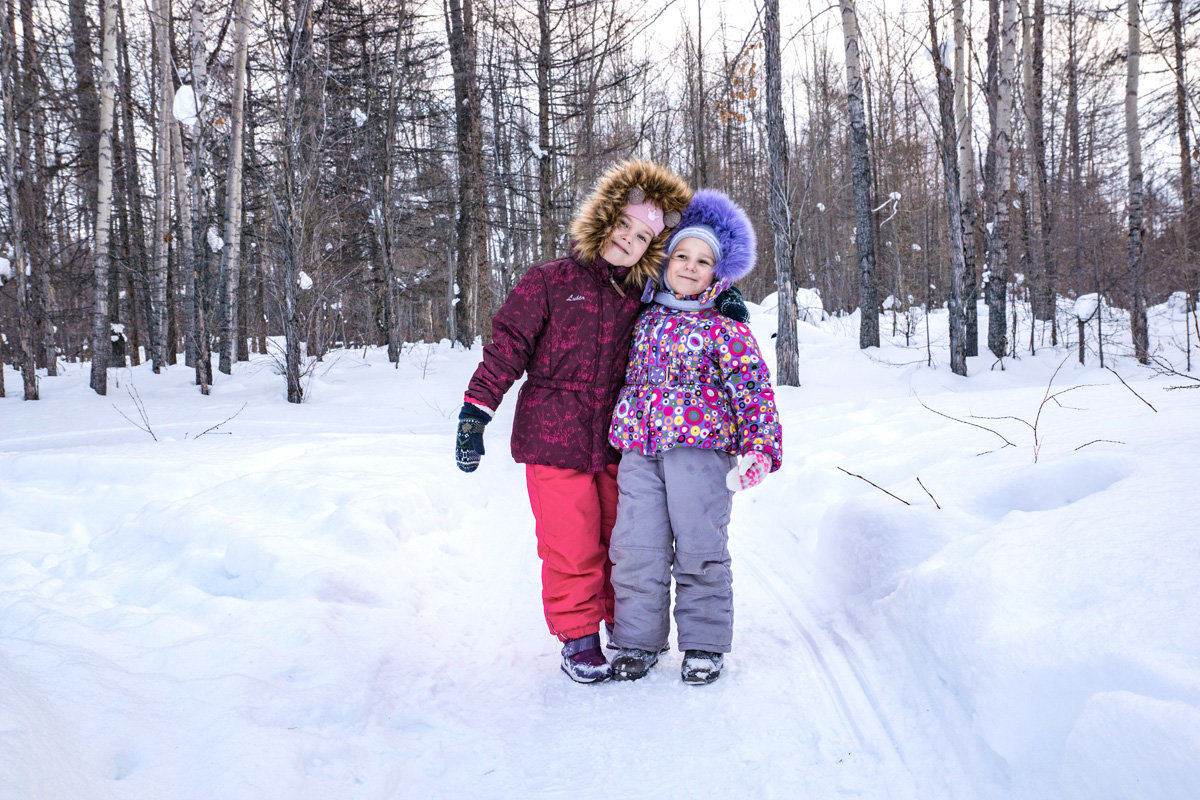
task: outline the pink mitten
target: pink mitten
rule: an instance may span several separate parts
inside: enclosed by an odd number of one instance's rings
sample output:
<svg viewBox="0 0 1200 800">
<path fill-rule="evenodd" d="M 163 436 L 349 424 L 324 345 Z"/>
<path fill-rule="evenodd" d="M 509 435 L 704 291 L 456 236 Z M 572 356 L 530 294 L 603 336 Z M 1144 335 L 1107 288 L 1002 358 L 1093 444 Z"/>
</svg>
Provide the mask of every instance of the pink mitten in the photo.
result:
<svg viewBox="0 0 1200 800">
<path fill-rule="evenodd" d="M 727 476 L 726 482 L 729 489 L 734 492 L 757 486 L 770 471 L 771 461 L 767 455 L 760 451 L 755 450 L 744 454 L 740 457 L 738 467 L 730 471 Z"/>
</svg>

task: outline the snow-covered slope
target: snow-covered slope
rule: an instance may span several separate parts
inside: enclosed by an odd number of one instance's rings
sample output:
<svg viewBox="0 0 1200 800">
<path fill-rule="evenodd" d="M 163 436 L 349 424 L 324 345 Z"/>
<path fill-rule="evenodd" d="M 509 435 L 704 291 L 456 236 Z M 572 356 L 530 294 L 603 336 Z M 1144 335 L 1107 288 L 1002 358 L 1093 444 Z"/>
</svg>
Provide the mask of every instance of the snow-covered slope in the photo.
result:
<svg viewBox="0 0 1200 800">
<path fill-rule="evenodd" d="M 541 619 L 537 560 L 521 467 L 507 455 L 511 397 L 487 431 L 488 455 L 473 476 L 454 469 L 450 444 L 460 396 L 480 351 L 408 344 L 398 370 L 378 351 L 337 352 L 316 367 L 303 406 L 289 405 L 268 358 L 241 365 L 201 398 L 183 366 L 154 377 L 147 368 L 114 371 L 108 399 L 92 395 L 80 364 L 42 382 L 42 401 L 25 404 L 10 368 L 0 417 L 0 798 L 289 798 L 566 797 L 1192 798 L 1200 782 L 1200 526 L 1195 497 L 1200 445 L 1200 390 L 1167 390 L 1179 383 L 1116 360 L 1121 377 L 1050 349 L 991 369 L 993 358 L 971 359 L 968 379 L 949 374 L 942 344 L 930 369 L 924 347 L 859 352 L 852 318 L 801 324 L 801 387 L 778 390 L 785 429 L 785 466 L 760 487 L 737 496 L 731 530 L 737 612 L 734 650 L 722 679 L 708 688 L 682 685 L 674 652 L 639 683 L 579 687 L 558 671 L 557 645 Z M 753 325 L 768 352 L 774 323 L 770 304 L 754 309 Z M 157 441 L 121 416 L 140 421 L 134 389 Z"/>
</svg>

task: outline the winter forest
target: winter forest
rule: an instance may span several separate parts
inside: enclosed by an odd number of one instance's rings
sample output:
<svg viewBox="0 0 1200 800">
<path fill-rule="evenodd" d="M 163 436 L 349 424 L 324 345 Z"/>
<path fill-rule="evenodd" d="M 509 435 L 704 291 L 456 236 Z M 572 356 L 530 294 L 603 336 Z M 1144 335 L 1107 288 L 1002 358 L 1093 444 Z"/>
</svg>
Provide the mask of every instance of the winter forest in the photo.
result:
<svg viewBox="0 0 1200 800">
<path fill-rule="evenodd" d="M 730 797 L 889 800 L 1195 800 L 1200 779 L 1200 523 L 1195 504 L 1200 431 L 1200 197 L 1200 0 L 254 0 L 0 0 L 0 800 L 188 800 Z M 574 214 L 607 167 L 634 156 L 663 163 L 693 186 L 725 191 L 754 222 L 758 264 L 738 284 L 775 396 L 783 460 L 761 483 L 730 494 L 726 531 L 737 621 L 719 682 L 689 686 L 680 630 L 642 679 L 576 684 L 544 606 L 538 503 L 513 433 L 572 434 L 585 426 L 550 413 L 523 427 L 514 406 L 540 376 L 520 377 L 484 422 L 464 402 L 500 306 L 531 268 L 566 253 Z M 621 368 L 591 341 L 569 351 Z M 591 410 L 603 445 L 608 408 Z"/>
<path fill-rule="evenodd" d="M 336 0 L 322 2 L 7 0 L 3 20 L 3 191 L 0 201 L 0 360 L 20 368 L 27 400 L 38 397 L 37 374 L 55 374 L 59 360 L 91 362 L 94 391 L 106 393 L 106 366 L 188 364 L 202 392 L 254 352 L 274 357 L 293 403 L 302 400 L 304 378 L 329 349 L 384 345 L 395 362 L 404 342 L 488 338 L 491 315 L 524 269 L 561 251 L 572 210 L 606 164 L 635 153 L 669 165 L 696 185 L 720 187 L 746 206 L 759 230 L 760 268 L 741 288 L 752 302 L 779 288 L 811 287 L 827 315 L 862 309 L 860 345 L 878 345 L 880 324 L 900 332 L 925 309 L 950 308 L 951 369 L 978 352 L 976 298 L 988 304 L 987 345 L 996 359 L 1044 347 L 1077 348 L 1079 360 L 1103 359 L 1105 346 L 1133 351 L 1144 364 L 1162 355 L 1164 343 L 1149 340 L 1146 310 L 1173 297 L 1191 314 L 1181 364 L 1190 368 L 1200 271 L 1200 204 L 1195 195 L 1198 5 L 1184 0 L 1118 3 L 1029 0 L 821 5 L 539 0 L 535 2 Z M 779 339 L 781 383 L 794 383 L 795 339 Z M 784 301 L 780 321 L 798 313 Z"/>
</svg>

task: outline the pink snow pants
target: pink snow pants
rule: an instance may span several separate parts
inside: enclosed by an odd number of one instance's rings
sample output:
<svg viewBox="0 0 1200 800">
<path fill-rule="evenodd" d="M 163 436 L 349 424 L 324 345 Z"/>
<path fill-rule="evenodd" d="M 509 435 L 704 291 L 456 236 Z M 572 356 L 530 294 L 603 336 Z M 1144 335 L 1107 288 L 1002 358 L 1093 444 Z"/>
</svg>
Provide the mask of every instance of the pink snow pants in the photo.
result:
<svg viewBox="0 0 1200 800">
<path fill-rule="evenodd" d="M 550 631 L 562 641 L 597 633 L 601 621 L 613 622 L 614 595 L 610 577 L 612 565 L 608 553 L 612 529 L 615 522 L 618 493 L 616 480 L 617 466 L 611 465 L 602 473 L 589 473 L 540 465 L 526 464 L 527 486 L 532 510 L 535 518 L 538 554 L 542 561 L 542 595 L 545 617 Z"/>
</svg>

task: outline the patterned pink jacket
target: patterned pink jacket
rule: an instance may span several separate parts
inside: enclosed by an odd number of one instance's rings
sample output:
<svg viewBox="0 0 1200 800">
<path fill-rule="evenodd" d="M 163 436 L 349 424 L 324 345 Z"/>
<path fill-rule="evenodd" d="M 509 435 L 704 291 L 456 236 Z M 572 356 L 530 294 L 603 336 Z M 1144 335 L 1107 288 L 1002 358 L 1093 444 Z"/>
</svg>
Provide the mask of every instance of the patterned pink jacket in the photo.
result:
<svg viewBox="0 0 1200 800">
<path fill-rule="evenodd" d="M 679 310 L 653 303 L 637 320 L 626 376 L 626 384 L 619 395 L 610 426 L 609 443 L 619 449 L 632 449 L 649 456 L 676 446 L 716 449 L 740 455 L 756 449 L 770 457 L 772 472 L 780 468 L 782 453 L 782 432 L 769 372 L 753 335 L 746 325 L 722 316 L 713 309 Z"/>
</svg>

